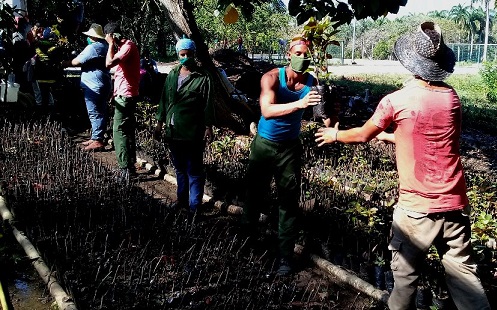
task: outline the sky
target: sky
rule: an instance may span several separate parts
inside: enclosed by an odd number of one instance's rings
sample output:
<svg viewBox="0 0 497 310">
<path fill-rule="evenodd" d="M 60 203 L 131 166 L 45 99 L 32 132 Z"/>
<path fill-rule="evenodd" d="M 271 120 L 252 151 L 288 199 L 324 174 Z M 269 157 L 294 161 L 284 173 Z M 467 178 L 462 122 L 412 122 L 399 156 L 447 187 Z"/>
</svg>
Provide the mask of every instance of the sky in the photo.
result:
<svg viewBox="0 0 497 310">
<path fill-rule="evenodd" d="M 454 6 L 456 6 L 460 4 L 464 7 L 470 4 L 471 0 L 408 0 L 406 6 L 403 7 L 401 6 L 397 15 L 390 14 L 388 15 L 395 16 L 403 16 L 411 14 L 423 13 L 427 13 L 433 11 L 450 10 Z M 283 0 L 284 4 L 288 4 L 288 0 Z M 342 0 L 340 1 L 346 2 L 346 0 Z"/>
<path fill-rule="evenodd" d="M 471 0 L 465 0 L 467 1 L 461 0 L 408 0 L 406 6 L 399 8 L 399 13 L 393 16 L 403 16 L 408 15 L 412 13 L 414 14 L 421 13 L 427 13 L 431 11 L 435 11 L 450 10 L 454 6 L 461 4 L 464 8 L 465 7 L 470 5 Z M 393 15 L 392 13 L 388 15 Z"/>
</svg>

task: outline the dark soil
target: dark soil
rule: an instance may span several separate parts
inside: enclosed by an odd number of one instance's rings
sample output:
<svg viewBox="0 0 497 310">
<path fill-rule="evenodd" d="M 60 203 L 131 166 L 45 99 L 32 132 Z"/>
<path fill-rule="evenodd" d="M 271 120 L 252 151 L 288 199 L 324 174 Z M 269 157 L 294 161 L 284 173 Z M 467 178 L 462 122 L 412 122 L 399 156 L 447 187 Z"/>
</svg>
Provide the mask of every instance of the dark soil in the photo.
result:
<svg viewBox="0 0 497 310">
<path fill-rule="evenodd" d="M 350 288 L 345 288 L 338 285 L 333 282 L 334 277 L 309 264 L 312 264 L 303 257 L 299 259 L 299 271 L 290 278 L 281 280 L 271 272 L 263 276 L 266 283 L 263 287 L 271 288 L 274 284 L 275 290 L 282 288 L 277 286 L 290 287 L 295 286 L 292 290 L 296 291 L 300 290 L 305 300 L 296 300 L 285 305 L 267 307 L 267 309 L 315 309 L 385 309 L 368 297 Z M 137 166 L 140 179 L 137 185 L 145 191 L 153 194 L 155 198 L 161 199 L 164 203 L 169 203 L 176 200 L 176 186 L 151 173 L 144 168 Z M 270 232 L 261 232 L 261 234 L 270 234 L 261 240 L 262 244 L 254 246 L 254 252 L 261 251 L 265 252 L 270 250 L 269 254 L 262 254 L 272 258 L 272 264 L 276 265 L 276 253 L 271 253 L 272 249 L 277 243 L 274 230 Z M 235 223 L 239 221 L 239 218 L 235 216 L 227 216 L 214 209 L 207 207 L 203 213 L 208 223 L 219 223 L 219 221 L 229 223 Z M 94 153 L 95 159 L 103 162 L 113 167 L 117 165 L 114 151 L 110 150 L 109 151 Z M 80 142 L 85 140 L 84 135 L 78 135 L 74 137 L 74 142 Z M 216 296 L 205 296 L 210 304 Z M 208 187 L 206 192 L 212 192 Z M 272 230 L 273 228 L 267 227 L 266 229 Z M 271 269 L 274 271 L 275 265 Z"/>
<path fill-rule="evenodd" d="M 171 203 L 175 198 L 175 187 L 144 169 L 138 170 L 140 177 L 138 183 L 126 184 L 112 182 L 111 170 L 116 166 L 115 155 L 112 150 L 89 154 L 89 161 L 85 160 L 86 154 L 77 150 L 70 157 L 70 161 L 82 160 L 76 173 L 77 179 L 85 182 L 82 187 L 76 184 L 71 193 L 61 184 L 51 182 L 60 164 L 34 154 L 35 161 L 28 154 L 24 162 L 35 162 L 38 170 L 53 171 L 41 174 L 43 182 L 31 184 L 36 191 L 16 197 L 9 195 L 10 206 L 15 210 L 19 228 L 27 233 L 48 263 L 59 276 L 59 280 L 74 298 L 79 309 L 240 309 L 370 309 L 379 307 L 368 298 L 348 288 L 338 286 L 311 265 L 304 255 L 297 259 L 298 272 L 291 276 L 282 278 L 275 275 L 277 256 L 275 252 L 276 236 L 271 226 L 261 227 L 260 236 L 256 243 L 247 245 L 238 228 L 238 218 L 224 214 L 207 205 L 204 210 L 193 217 L 183 210 L 170 210 Z M 10 290 L 16 309 L 47 309 L 52 301 L 44 291 L 40 298 L 40 282 L 23 281 L 22 285 L 30 288 L 19 291 L 20 274 Z M 51 149 L 41 138 L 26 146 L 22 141 L 16 146 L 29 152 L 37 150 L 40 155 Z M 8 187 L 12 186 L 20 192 L 32 186 L 27 183 L 11 180 Z M 39 175 L 34 171 L 19 172 L 16 180 L 27 179 L 30 174 Z M 88 138 L 83 135 L 74 135 L 72 148 L 77 148 L 77 142 Z M 30 274 L 28 264 L 21 268 L 26 274 Z M 90 161 L 103 164 L 102 168 Z M 52 138 L 58 140 L 56 133 Z M 9 150 L 16 151 L 4 145 Z"/>
</svg>

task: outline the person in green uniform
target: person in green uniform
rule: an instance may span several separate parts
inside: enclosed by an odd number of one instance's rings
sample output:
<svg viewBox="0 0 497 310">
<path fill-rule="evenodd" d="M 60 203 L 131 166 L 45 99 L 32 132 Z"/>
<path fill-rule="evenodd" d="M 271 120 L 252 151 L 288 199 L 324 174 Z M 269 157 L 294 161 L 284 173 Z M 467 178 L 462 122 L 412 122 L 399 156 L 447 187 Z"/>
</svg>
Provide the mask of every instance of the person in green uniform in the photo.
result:
<svg viewBox="0 0 497 310">
<path fill-rule="evenodd" d="M 177 42 L 176 49 L 179 59 L 179 64 L 170 71 L 165 82 L 156 117 L 158 122 L 154 132 L 155 139 L 160 141 L 164 127 L 166 142 L 170 151 L 172 162 L 174 166 L 177 180 L 177 207 L 189 208 L 190 212 L 194 213 L 202 204 L 202 199 L 204 191 L 205 178 L 203 162 L 203 154 L 206 143 L 211 143 L 213 136 L 212 126 L 214 122 L 214 111 L 212 99 L 212 80 L 207 71 L 197 65 L 194 56 L 196 48 L 194 41 L 184 37 Z"/>
</svg>

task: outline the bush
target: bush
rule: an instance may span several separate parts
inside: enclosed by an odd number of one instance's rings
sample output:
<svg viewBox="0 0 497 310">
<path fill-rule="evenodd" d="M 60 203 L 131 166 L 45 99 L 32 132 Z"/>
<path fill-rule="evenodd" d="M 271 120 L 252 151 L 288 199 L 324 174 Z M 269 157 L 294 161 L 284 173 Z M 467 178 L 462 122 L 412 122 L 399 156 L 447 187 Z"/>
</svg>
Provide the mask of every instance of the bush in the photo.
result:
<svg viewBox="0 0 497 310">
<path fill-rule="evenodd" d="M 481 76 L 484 83 L 486 87 L 487 97 L 491 102 L 497 102 L 497 62 L 493 61 L 495 62 L 484 62 L 483 65 L 482 69 L 480 71 Z"/>
<path fill-rule="evenodd" d="M 391 53 L 391 47 L 392 45 L 388 42 L 384 41 L 380 41 L 374 46 L 373 51 L 373 57 L 374 59 L 383 60 L 388 59 L 388 57 Z"/>
</svg>

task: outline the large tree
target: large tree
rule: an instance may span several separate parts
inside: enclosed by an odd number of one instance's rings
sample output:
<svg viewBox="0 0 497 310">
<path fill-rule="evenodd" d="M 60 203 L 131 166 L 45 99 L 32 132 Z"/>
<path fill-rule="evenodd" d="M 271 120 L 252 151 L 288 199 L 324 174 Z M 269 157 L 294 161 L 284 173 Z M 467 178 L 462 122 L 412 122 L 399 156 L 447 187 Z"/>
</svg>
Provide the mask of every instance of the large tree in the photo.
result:
<svg viewBox="0 0 497 310">
<path fill-rule="evenodd" d="M 484 45 L 484 49 L 482 59 L 484 61 L 487 61 L 488 41 L 490 29 L 490 5 L 491 1 L 489 0 L 472 0 L 471 3 L 482 3 L 484 6 L 486 16 L 485 21 L 485 32 Z"/>
</svg>

